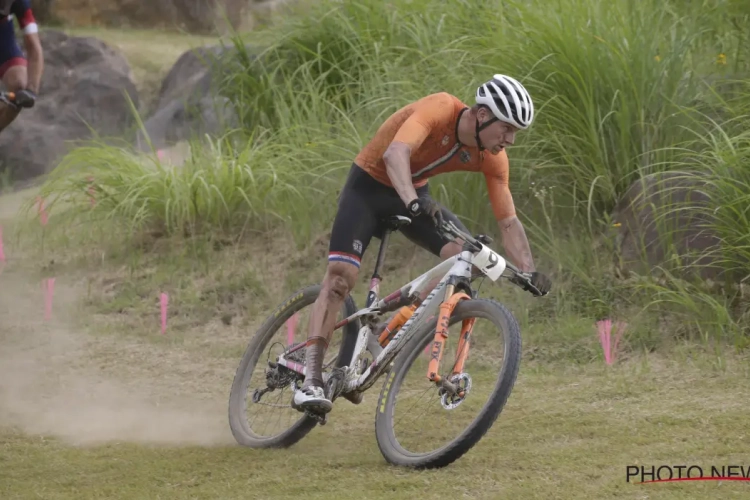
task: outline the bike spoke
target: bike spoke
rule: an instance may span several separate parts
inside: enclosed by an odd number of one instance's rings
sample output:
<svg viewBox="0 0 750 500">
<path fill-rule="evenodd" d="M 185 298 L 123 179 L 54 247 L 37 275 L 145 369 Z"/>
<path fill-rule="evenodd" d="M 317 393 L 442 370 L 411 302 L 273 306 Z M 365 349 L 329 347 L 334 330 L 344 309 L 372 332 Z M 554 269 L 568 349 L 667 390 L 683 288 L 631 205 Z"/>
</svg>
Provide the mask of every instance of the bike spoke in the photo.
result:
<svg viewBox="0 0 750 500">
<path fill-rule="evenodd" d="M 456 408 L 446 409 L 441 401 L 438 387 L 426 377 L 429 358 L 420 352 L 409 368 L 396 397 L 393 419 L 393 426 L 395 437 L 403 448 L 413 453 L 428 453 L 440 448 L 458 437 L 477 416 L 492 392 L 502 367 L 503 340 L 500 334 L 491 322 L 477 319 L 470 340 L 469 354 L 464 366 L 464 373 L 468 372 L 472 382 L 471 390 Z M 458 357 L 457 346 L 462 323 L 458 322 L 449 327 L 449 336 L 444 347 L 447 351 L 440 366 L 441 377 L 449 379 Z M 420 350 L 431 344 L 432 338 L 428 338 L 423 344 Z"/>
<path fill-rule="evenodd" d="M 293 345 L 297 345 L 306 341 L 308 334 L 312 303 L 292 315 L 272 336 L 267 342 L 255 366 L 246 390 L 245 419 L 249 427 L 256 436 L 264 438 L 276 436 L 290 428 L 298 421 L 305 418 L 304 414 L 291 407 L 293 395 L 290 385 L 296 378 L 301 385 L 302 377 L 286 367 L 280 366 L 273 368 L 269 367 L 269 362 L 275 362 L 277 357 Z M 324 360 L 324 371 L 335 365 L 341 343 L 342 330 L 338 330 L 331 341 Z M 287 360 L 304 365 L 306 349 L 302 348 L 285 356 Z M 255 390 L 264 391 L 258 402 L 252 401 Z M 269 382 L 274 385 L 280 385 L 271 389 Z M 269 380 L 268 376 L 269 372 L 273 373 Z"/>
</svg>

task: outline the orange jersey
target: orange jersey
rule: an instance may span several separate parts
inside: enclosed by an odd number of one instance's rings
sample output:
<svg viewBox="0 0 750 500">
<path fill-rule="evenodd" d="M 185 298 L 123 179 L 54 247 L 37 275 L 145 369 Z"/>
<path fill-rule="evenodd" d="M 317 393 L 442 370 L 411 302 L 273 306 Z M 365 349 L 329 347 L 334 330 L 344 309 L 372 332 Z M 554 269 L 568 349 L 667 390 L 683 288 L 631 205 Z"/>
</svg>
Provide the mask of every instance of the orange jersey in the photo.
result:
<svg viewBox="0 0 750 500">
<path fill-rule="evenodd" d="M 497 221 L 516 214 L 508 183 L 509 162 L 504 150 L 497 155 L 479 153 L 479 149 L 461 144 L 457 137 L 457 128 L 460 115 L 469 108 L 456 97 L 446 93 L 436 93 L 425 97 L 398 110 L 383 123 L 369 143 L 357 155 L 354 162 L 383 184 L 392 187 L 382 156 L 393 140 L 404 143 L 411 147 L 410 163 L 413 183 L 416 188 L 424 185 L 429 177 L 445 172 L 460 171 L 482 172 L 486 180 L 490 202 Z"/>
</svg>

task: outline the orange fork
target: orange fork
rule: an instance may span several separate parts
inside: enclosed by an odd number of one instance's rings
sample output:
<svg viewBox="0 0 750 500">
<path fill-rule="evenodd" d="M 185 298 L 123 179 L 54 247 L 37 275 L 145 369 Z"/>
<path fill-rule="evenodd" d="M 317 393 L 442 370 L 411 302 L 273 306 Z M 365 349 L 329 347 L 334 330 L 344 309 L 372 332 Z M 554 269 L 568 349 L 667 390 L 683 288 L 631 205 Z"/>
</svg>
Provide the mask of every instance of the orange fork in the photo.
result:
<svg viewBox="0 0 750 500">
<path fill-rule="evenodd" d="M 453 371 L 451 375 L 457 375 L 463 372 L 463 367 L 469 352 L 469 339 L 475 322 L 475 318 L 468 318 L 462 321 L 462 328 L 457 348 L 457 359 Z"/>
<path fill-rule="evenodd" d="M 437 384 L 442 385 L 443 381 L 439 374 L 439 366 L 444 352 L 443 347 L 447 338 L 449 319 L 453 310 L 460 300 L 471 299 L 468 295 L 462 292 L 451 294 L 453 289 L 452 285 L 449 285 L 446 295 L 450 297 L 440 305 L 438 321 L 432 347 L 427 376 L 429 380 Z M 468 339 L 474 322 L 474 318 L 470 318 L 463 321 L 461 333 L 458 346 L 458 353 L 456 366 L 454 367 L 453 374 L 460 373 L 463 369 L 463 365 L 468 355 Z"/>
</svg>

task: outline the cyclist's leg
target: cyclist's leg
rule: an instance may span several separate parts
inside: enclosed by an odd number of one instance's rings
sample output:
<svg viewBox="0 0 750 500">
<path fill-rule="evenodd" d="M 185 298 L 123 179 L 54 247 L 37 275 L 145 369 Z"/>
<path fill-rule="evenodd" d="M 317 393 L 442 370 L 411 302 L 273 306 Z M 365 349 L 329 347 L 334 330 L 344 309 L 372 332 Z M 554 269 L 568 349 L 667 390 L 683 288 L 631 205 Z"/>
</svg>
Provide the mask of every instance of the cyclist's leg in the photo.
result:
<svg viewBox="0 0 750 500">
<path fill-rule="evenodd" d="M 411 241 L 442 259 L 447 259 L 461 252 L 462 244 L 444 238 L 437 229 L 431 217 L 424 215 L 412 219 L 412 223 L 401 228 L 402 233 Z M 375 337 L 379 338 L 381 342 L 385 341 L 383 337 L 383 333 L 387 327 L 390 333 L 384 338 L 389 339 L 414 312 L 416 305 L 403 307 L 387 320 L 379 324 L 375 329 Z M 469 231 L 454 214 L 444 206 L 440 205 L 444 220 L 453 222 L 460 230 Z M 420 295 L 420 299 L 424 300 L 439 281 L 440 276 L 430 281 Z M 416 190 L 419 197 L 429 197 L 428 184 Z M 402 321 L 393 319 L 401 312 Z"/>
<path fill-rule="evenodd" d="M 349 177 L 341 193 L 337 212 L 333 224 L 329 247 L 328 265 L 322 284 L 321 291 L 313 306 L 309 327 L 308 336 L 310 343 L 306 349 L 306 376 L 301 390 L 294 394 L 293 404 L 296 408 L 315 407 L 329 412 L 333 404 L 325 397 L 323 389 L 322 368 L 323 361 L 338 313 L 344 301 L 353 288 L 358 274 L 361 259 L 371 239 L 377 228 L 378 220 L 371 198 L 361 185 L 363 172 L 352 166 Z"/>
<path fill-rule="evenodd" d="M 17 91 L 27 87 L 27 62 L 22 52 L 15 39 L 15 35 L 11 23 L 0 28 L 0 76 L 7 91 Z M 20 114 L 20 109 L 15 109 L 8 106 L 0 106 L 0 131 L 7 127 Z"/>
</svg>

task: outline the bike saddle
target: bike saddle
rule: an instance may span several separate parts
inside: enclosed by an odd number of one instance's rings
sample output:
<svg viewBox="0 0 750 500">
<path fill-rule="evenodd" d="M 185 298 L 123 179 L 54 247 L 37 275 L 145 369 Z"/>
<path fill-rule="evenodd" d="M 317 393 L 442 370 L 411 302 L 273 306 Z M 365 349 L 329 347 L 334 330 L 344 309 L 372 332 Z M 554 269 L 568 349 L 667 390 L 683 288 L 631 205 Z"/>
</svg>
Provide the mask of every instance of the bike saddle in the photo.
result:
<svg viewBox="0 0 750 500">
<path fill-rule="evenodd" d="M 393 216 L 387 217 L 382 220 L 384 227 L 391 231 L 396 231 L 402 227 L 411 224 L 411 219 L 407 217 L 397 215 Z"/>
</svg>

